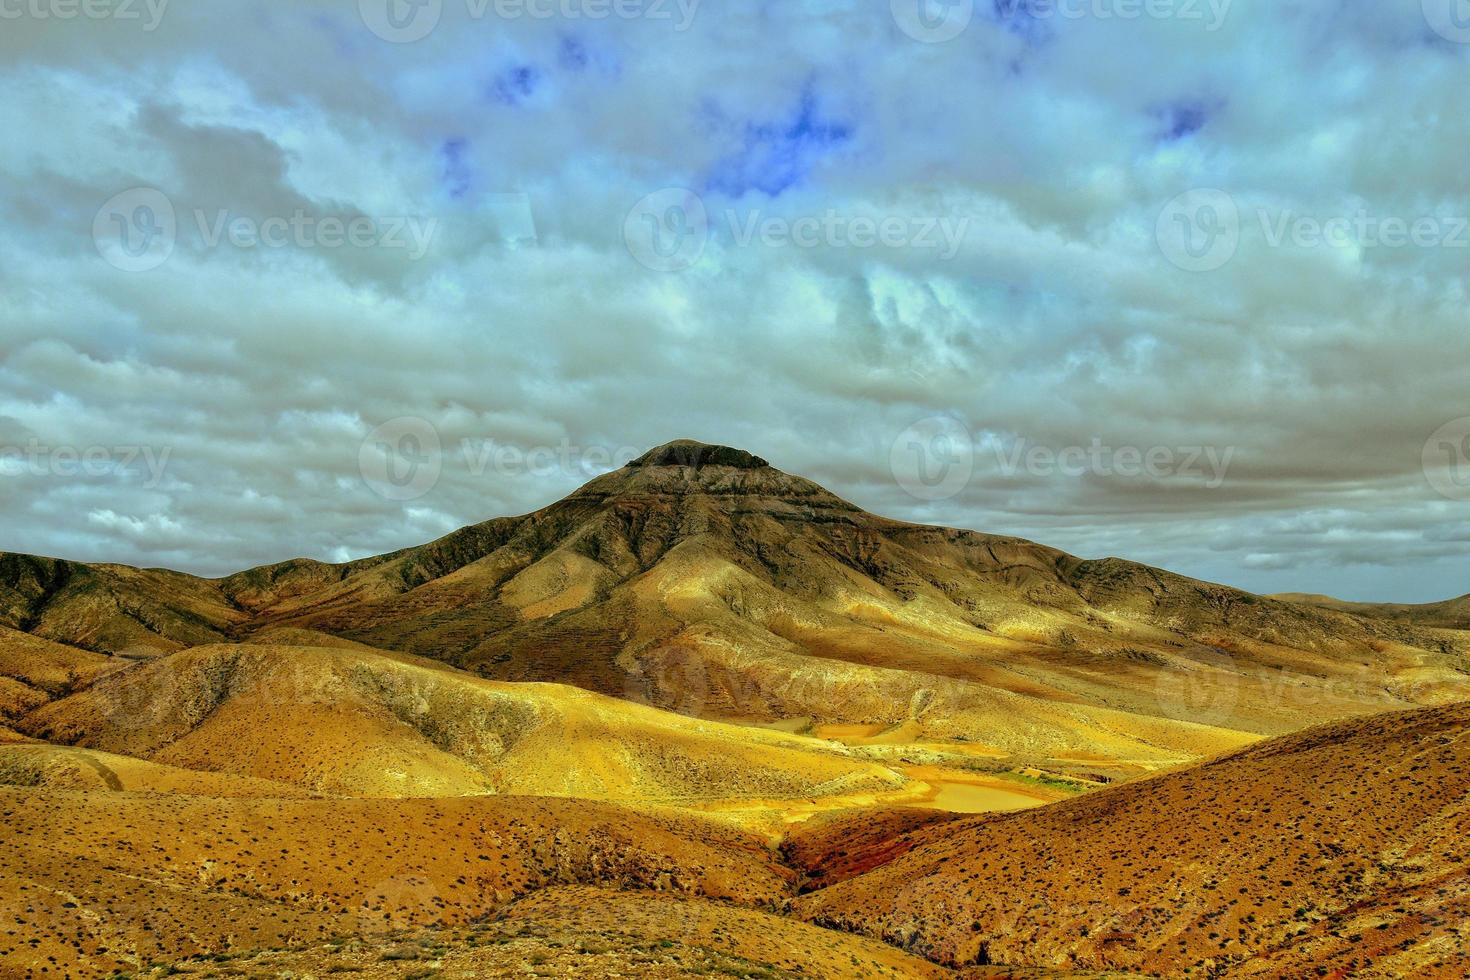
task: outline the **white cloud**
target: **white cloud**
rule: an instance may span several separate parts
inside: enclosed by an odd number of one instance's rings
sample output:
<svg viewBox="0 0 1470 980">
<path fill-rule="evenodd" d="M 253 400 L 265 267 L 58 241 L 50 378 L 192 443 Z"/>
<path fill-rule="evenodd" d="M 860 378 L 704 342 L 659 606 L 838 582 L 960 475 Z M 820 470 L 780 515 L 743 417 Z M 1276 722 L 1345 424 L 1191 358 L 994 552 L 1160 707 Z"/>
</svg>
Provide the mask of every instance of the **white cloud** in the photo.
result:
<svg viewBox="0 0 1470 980">
<path fill-rule="evenodd" d="M 1268 230 L 1295 218 L 1470 216 L 1469 121 L 1454 109 L 1470 53 L 1431 34 L 1415 5 L 1233 4 L 1220 31 L 1180 22 L 1062 19 L 1006 27 L 981 12 L 959 39 L 929 46 L 903 36 L 879 2 L 701 5 L 689 32 L 651 21 L 466 21 L 458 3 L 424 42 L 386 45 L 364 29 L 353 1 L 270 8 L 219 2 L 171 5 L 156 32 L 109 22 L 6 22 L 0 126 L 23 137 L 0 146 L 0 442 L 168 449 L 164 478 L 26 476 L 6 482 L 0 547 L 217 572 L 299 554 L 336 560 L 419 542 L 457 524 L 534 509 L 584 481 L 588 456 L 687 435 L 745 446 L 883 513 L 1028 535 L 1086 555 L 1116 553 L 1251 587 L 1428 599 L 1464 589 L 1463 514 L 1431 490 L 1420 468 L 1425 438 L 1469 409 L 1464 393 L 1466 248 L 1271 245 Z M 905 495 L 887 470 L 892 440 L 919 417 L 941 413 L 1030 444 L 1234 448 L 1224 486 L 985 471 L 955 498 L 928 506 Z M 210 248 L 197 223 L 222 213 L 254 220 L 307 216 L 438 222 L 425 257 L 386 247 Z M 923 248 L 738 245 L 723 215 L 742 220 L 883 216 L 969 222 L 952 260 Z M 655 274 L 633 260 L 620 238 L 629 207 L 666 185 L 701 189 L 716 229 L 697 266 Z M 166 264 L 145 273 L 122 273 L 101 259 L 90 236 L 98 207 L 132 185 L 158 186 L 176 206 L 181 238 Z M 407 504 L 375 496 L 358 475 L 358 443 L 374 426 L 405 415 L 431 420 L 447 449 L 433 490 Z M 1241 212 L 1240 243 L 1223 269 L 1191 274 L 1168 263 L 1154 236 L 1164 203 L 1198 186 L 1227 190 Z M 570 464 L 533 473 L 475 466 L 462 443 L 582 448 Z M 502 225 L 505 194 L 528 202 L 536 239 L 511 248 Z"/>
</svg>

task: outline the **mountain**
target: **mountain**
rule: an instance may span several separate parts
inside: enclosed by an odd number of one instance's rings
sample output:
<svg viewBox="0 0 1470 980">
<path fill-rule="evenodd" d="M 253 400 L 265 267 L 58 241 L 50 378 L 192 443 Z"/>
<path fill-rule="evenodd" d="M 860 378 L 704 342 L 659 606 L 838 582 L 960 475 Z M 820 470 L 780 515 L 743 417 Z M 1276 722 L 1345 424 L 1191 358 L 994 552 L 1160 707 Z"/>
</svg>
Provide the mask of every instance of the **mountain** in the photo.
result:
<svg viewBox="0 0 1470 980">
<path fill-rule="evenodd" d="M 648 976 L 1034 978 L 1151 973 L 1170 976 L 1465 976 L 1470 859 L 1470 640 L 1456 607 L 1361 607 L 1302 597 L 1264 598 L 1116 559 L 1084 560 L 1021 539 L 888 521 L 741 450 L 680 441 L 659 448 L 536 513 L 471 525 L 430 544 L 341 565 L 296 559 L 219 578 L 8 554 L 0 565 L 0 977 L 141 976 Z"/>
<path fill-rule="evenodd" d="M 1470 595 L 1435 603 L 1422 604 L 1361 603 L 1347 602 L 1329 596 L 1292 593 L 1275 596 L 1279 600 L 1354 614 L 1362 617 L 1460 630 L 1470 629 Z"/>
<path fill-rule="evenodd" d="M 812 922 L 875 936 L 944 964 L 1129 970 L 1167 976 L 1290 977 L 1464 977 L 1470 970 L 1470 703 L 1339 722 L 1276 739 L 1184 771 L 1156 776 L 1020 814 L 949 820 L 849 842 L 844 825 L 819 826 L 787 849 L 811 859 L 841 847 L 849 869 L 795 903 L 795 914 Z"/>
<path fill-rule="evenodd" d="M 1470 635 L 1436 619 L 1390 618 L 1256 596 L 1117 559 L 1085 560 L 1017 538 L 902 523 L 867 513 L 822 488 L 741 450 L 682 441 L 659 447 L 540 511 L 466 527 L 430 544 L 338 566 L 298 559 L 210 581 L 175 573 L 9 555 L 0 557 L 0 623 L 58 642 L 135 658 L 290 629 L 435 659 L 497 681 L 559 683 L 712 720 L 791 724 L 849 740 L 935 744 L 967 755 L 1109 778 L 1176 764 L 1319 721 L 1470 697 Z"/>
</svg>

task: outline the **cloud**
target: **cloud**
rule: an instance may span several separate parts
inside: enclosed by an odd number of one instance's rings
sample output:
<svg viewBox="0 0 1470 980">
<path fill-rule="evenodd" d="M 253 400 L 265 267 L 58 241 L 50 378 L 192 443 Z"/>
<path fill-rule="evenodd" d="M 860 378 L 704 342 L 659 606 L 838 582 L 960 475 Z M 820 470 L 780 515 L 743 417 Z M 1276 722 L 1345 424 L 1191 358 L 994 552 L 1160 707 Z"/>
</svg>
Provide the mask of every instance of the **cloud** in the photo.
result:
<svg viewBox="0 0 1470 980">
<path fill-rule="evenodd" d="M 16 447 L 147 448 L 168 459 L 158 480 L 141 464 L 66 476 L 49 463 L 6 479 L 2 548 L 220 572 L 300 554 L 335 560 L 418 543 L 463 523 L 534 509 L 571 490 L 617 453 L 686 435 L 743 446 L 883 514 L 1026 535 L 1086 555 L 1117 554 L 1248 587 L 1426 601 L 1465 589 L 1464 502 L 1436 494 L 1422 468 L 1428 436 L 1470 410 L 1464 388 L 1467 253 L 1451 232 L 1470 213 L 1469 122 L 1447 99 L 1467 81 L 1469 51 L 1433 33 L 1416 5 L 1225 5 L 1223 20 L 1156 19 L 1038 13 L 1026 4 L 976 16 L 957 38 L 929 45 L 907 35 L 885 5 L 844 1 L 692 7 L 692 19 L 498 16 L 447 0 L 439 27 L 418 43 L 390 44 L 366 29 L 355 1 L 168 5 L 155 30 L 116 20 L 7 20 L 0 125 L 25 137 L 0 145 L 0 439 Z M 1115 448 L 1231 451 L 1224 480 L 999 467 L 991 447 L 1087 448 L 1097 441 Z M 917 420 L 953 416 L 971 436 L 976 472 L 952 498 L 922 502 L 904 491 L 889 468 L 894 441 Z M 634 203 L 670 186 L 697 190 L 708 215 L 698 262 L 660 273 L 637 262 L 622 237 Z M 176 244 L 161 265 L 132 273 L 108 264 L 92 238 L 99 208 L 141 185 L 166 194 L 177 218 Z M 430 422 L 442 448 L 432 489 L 408 501 L 387 498 L 362 479 L 358 450 L 371 431 L 405 416 Z M 1183 270 L 1159 242 L 1165 205 L 1195 187 L 1225 191 L 1239 218 L 1231 258 L 1207 272 Z M 1435 244 L 1384 245 L 1384 222 L 1434 222 Z M 131 208 L 107 229 L 143 244 L 149 228 Z M 236 222 L 261 234 L 274 218 L 282 245 L 219 233 Z M 1315 240 L 1303 230 L 1346 219 L 1347 235 Z M 670 235 L 687 216 L 655 214 L 654 229 Z M 954 232 L 952 251 L 923 244 L 941 228 Z M 893 218 L 894 244 L 863 230 Z M 357 219 L 362 240 L 338 243 Z M 509 446 L 522 462 L 493 462 Z"/>
</svg>

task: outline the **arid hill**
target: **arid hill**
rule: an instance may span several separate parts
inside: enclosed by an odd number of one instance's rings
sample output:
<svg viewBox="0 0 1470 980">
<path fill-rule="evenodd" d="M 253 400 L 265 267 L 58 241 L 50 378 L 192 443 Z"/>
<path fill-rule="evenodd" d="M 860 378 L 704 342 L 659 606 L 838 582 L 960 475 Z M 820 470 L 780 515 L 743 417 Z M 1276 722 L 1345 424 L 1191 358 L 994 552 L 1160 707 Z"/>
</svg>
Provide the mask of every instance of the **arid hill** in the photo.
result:
<svg viewBox="0 0 1470 980">
<path fill-rule="evenodd" d="M 1470 698 L 1470 636 L 1437 619 L 1388 618 L 1260 597 L 1115 559 L 1084 560 L 1020 539 L 896 522 L 870 514 L 741 450 L 678 441 L 654 450 L 541 511 L 466 527 L 430 544 L 338 566 L 300 559 L 209 581 L 175 573 L 8 555 L 0 557 L 0 623 L 59 642 L 134 658 L 287 630 L 430 657 L 496 680 L 559 683 L 704 718 L 790 723 L 966 746 L 973 752 L 1054 769 L 1124 775 L 1199 758 L 1316 721 Z"/>
<path fill-rule="evenodd" d="M 637 977 L 641 978 L 740 977 L 768 980 L 846 980 L 850 978 L 929 980 L 956 977 L 955 973 L 873 940 L 818 928 L 764 911 L 666 894 L 570 886 L 540 890 L 502 909 L 495 920 L 460 929 L 433 929 L 409 934 L 359 938 L 296 950 L 230 957 L 231 975 L 274 980 L 282 975 L 311 976 L 334 971 L 367 978 L 444 977 Z M 168 965 L 171 975 L 206 974 L 218 966 L 216 957 Z"/>
<path fill-rule="evenodd" d="M 1459 630 L 1470 629 L 1470 595 L 1435 603 L 1423 604 L 1358 603 L 1339 600 L 1329 596 L 1291 593 L 1279 595 L 1274 598 L 1299 604 L 1348 613 L 1362 617 Z"/>
<path fill-rule="evenodd" d="M 795 914 L 815 923 L 865 933 L 947 965 L 986 964 L 1145 971 L 1167 976 L 1346 977 L 1462 977 L 1470 974 L 1470 703 L 1383 715 L 1309 729 L 1185 771 L 1157 776 L 1020 814 L 946 821 L 841 845 L 841 824 L 802 836 L 797 856 L 846 849 L 846 865 L 874 867 L 796 900 Z"/>
<path fill-rule="evenodd" d="M 6 725 L 54 699 L 84 688 L 105 674 L 125 666 L 127 661 L 54 642 L 0 626 L 0 724 Z"/>
<path fill-rule="evenodd" d="M 557 885 L 585 884 L 704 897 L 751 908 L 782 901 L 794 876 L 759 839 L 687 815 L 647 813 L 584 801 L 478 797 L 432 800 L 219 799 L 194 796 L 0 788 L 0 910 L 0 977 L 94 977 L 203 954 L 224 956 L 366 936 L 372 939 L 414 926 L 467 924 L 532 891 Z"/>
<path fill-rule="evenodd" d="M 904 783 L 902 776 L 835 743 L 694 719 L 560 685 L 492 682 L 419 657 L 375 651 L 349 644 L 336 648 L 225 644 L 197 647 L 138 665 L 31 713 L 16 723 L 23 732 L 49 742 L 95 749 L 180 768 L 239 775 L 336 795 L 395 797 L 456 796 L 488 793 L 685 803 L 709 800 L 806 798 L 892 790 Z"/>
</svg>

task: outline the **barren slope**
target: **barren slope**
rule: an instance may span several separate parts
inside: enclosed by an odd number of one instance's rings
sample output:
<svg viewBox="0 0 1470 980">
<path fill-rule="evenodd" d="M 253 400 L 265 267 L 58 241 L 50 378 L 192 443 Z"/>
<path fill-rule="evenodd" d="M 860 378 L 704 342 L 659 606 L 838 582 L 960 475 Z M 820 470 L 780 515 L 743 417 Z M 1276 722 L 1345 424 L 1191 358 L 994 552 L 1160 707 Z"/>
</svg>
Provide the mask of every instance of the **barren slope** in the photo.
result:
<svg viewBox="0 0 1470 980">
<path fill-rule="evenodd" d="M 773 732 L 701 721 L 563 686 L 495 683 L 419 658 L 358 648 L 287 647 L 256 644 L 202 646 L 134 666 L 62 701 L 44 706 L 17 722 L 22 731 L 49 741 L 94 748 L 174 766 L 274 780 L 326 793 L 374 796 L 438 796 L 501 793 L 651 801 L 807 797 L 894 789 L 904 780 L 883 765 L 850 756 L 839 746 Z"/>
<path fill-rule="evenodd" d="M 58 697 L 65 696 L 89 684 L 103 675 L 124 665 L 125 661 L 47 640 L 5 627 L 0 627 L 0 723 L 6 723 Z"/>
<path fill-rule="evenodd" d="M 874 935 L 944 963 L 1129 968 L 1180 976 L 1186 969 L 1233 976 L 1465 976 L 1470 963 L 1470 703 L 1338 723 L 1261 744 L 1234 756 L 1017 815 L 945 822 L 860 846 L 877 868 L 796 900 L 796 912 L 811 921 Z"/>
<path fill-rule="evenodd" d="M 1273 597 L 1281 600 L 1371 618 L 1460 630 L 1470 629 L 1470 595 L 1435 603 L 1421 604 L 1361 603 L 1342 601 L 1329 596 L 1291 593 Z"/>
<path fill-rule="evenodd" d="M 116 792 L 162 793 L 227 798 L 297 798 L 309 795 L 305 790 L 288 784 L 233 774 L 185 769 L 94 750 L 34 742 L 27 744 L 0 745 L 0 786 Z"/>
<path fill-rule="evenodd" d="M 144 657 L 192 645 L 223 640 L 231 629 L 248 618 L 214 583 L 186 574 L 164 570 L 146 570 L 111 564 L 89 564 L 34 556 L 0 553 L 0 625 L 88 650 Z"/>
<path fill-rule="evenodd" d="M 759 840 L 687 817 L 654 814 L 584 801 L 486 798 L 427 800 L 255 800 L 0 788 L 0 948 L 0 977 L 91 976 L 189 956 L 317 943 L 334 936 L 380 937 L 388 931 L 432 924 L 463 925 L 533 890 L 559 884 L 588 884 L 699 896 L 751 906 L 778 902 L 788 893 L 793 876 Z"/>
<path fill-rule="evenodd" d="M 501 918 L 466 929 L 444 929 L 230 959 L 235 975 L 259 978 L 341 972 L 367 978 L 431 976 L 444 978 L 503 977 L 630 977 L 651 978 L 724 976 L 792 980 L 845 980 L 858 977 L 928 980 L 955 976 L 952 972 L 870 939 L 823 930 L 766 912 L 661 893 L 631 892 L 574 886 L 541 890 L 501 910 Z M 217 968 L 213 960 L 172 965 L 182 976 Z"/>
</svg>

